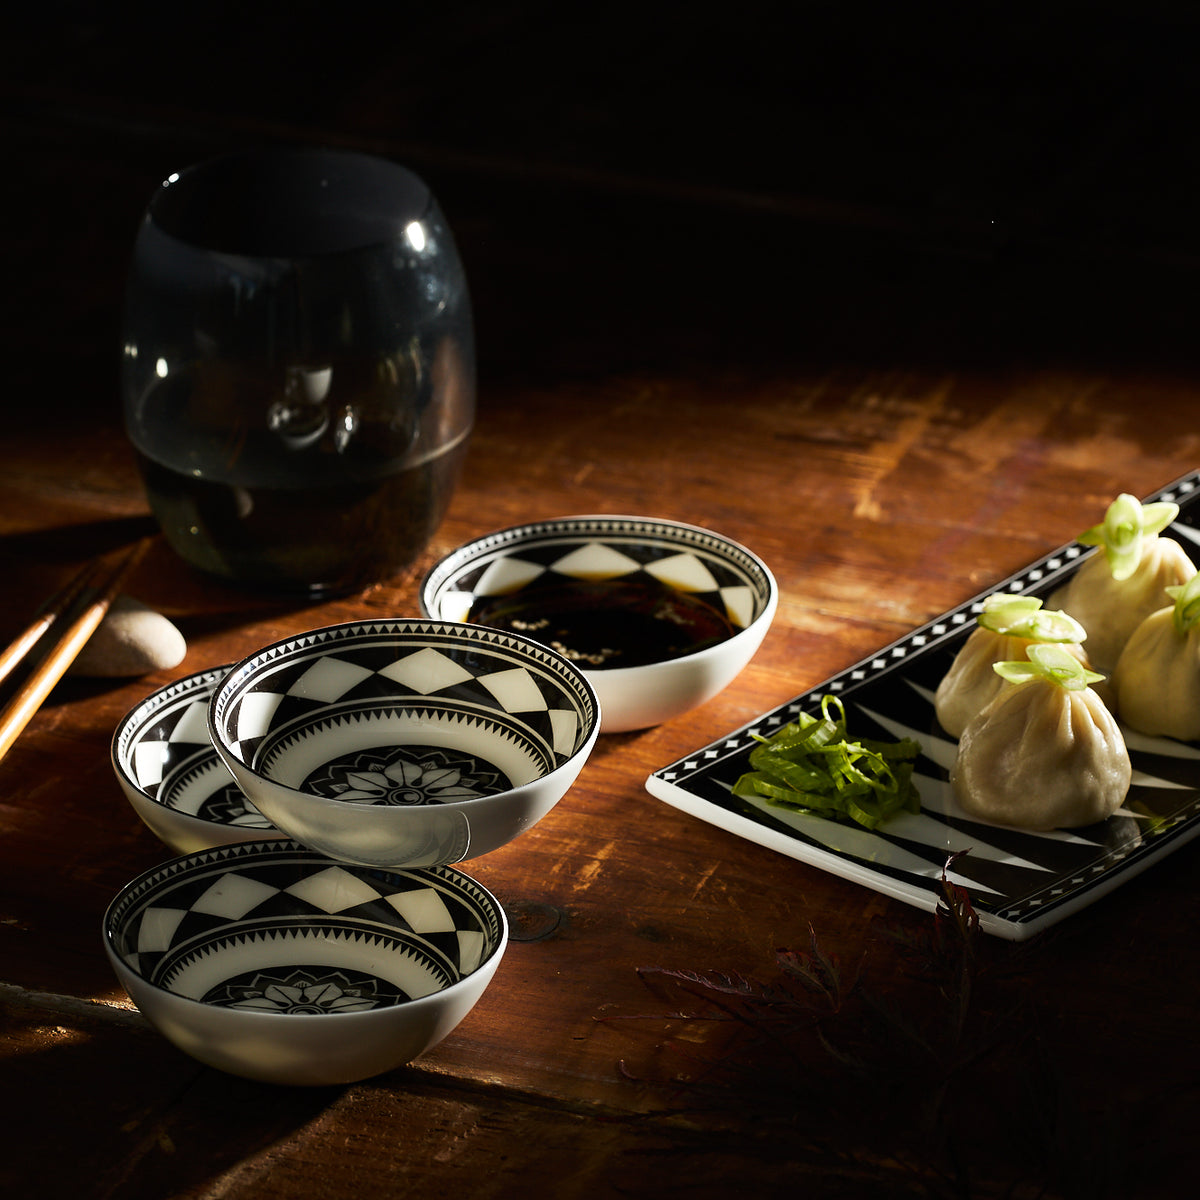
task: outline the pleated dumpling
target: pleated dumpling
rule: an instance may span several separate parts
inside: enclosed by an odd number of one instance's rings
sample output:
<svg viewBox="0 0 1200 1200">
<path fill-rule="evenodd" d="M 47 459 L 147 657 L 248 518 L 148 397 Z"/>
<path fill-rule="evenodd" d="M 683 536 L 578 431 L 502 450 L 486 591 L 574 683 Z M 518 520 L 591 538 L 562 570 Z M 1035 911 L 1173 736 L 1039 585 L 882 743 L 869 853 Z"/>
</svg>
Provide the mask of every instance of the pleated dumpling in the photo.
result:
<svg viewBox="0 0 1200 1200">
<path fill-rule="evenodd" d="M 1088 825 L 1108 818 L 1121 806 L 1131 782 L 1131 765 L 1124 739 L 1111 713 L 1090 684 L 1100 679 L 1059 645 L 1031 645 L 1027 660 L 996 665 L 1013 685 L 1000 691 L 964 730 L 950 777 L 955 798 L 969 817 L 1039 831 Z"/>
<path fill-rule="evenodd" d="M 1086 632 L 1079 623 L 1066 614 L 1043 609 L 1039 598 L 1000 593 L 986 598 L 976 619 L 977 625 L 958 652 L 935 693 L 935 711 L 942 728 L 952 737 L 959 738 L 968 723 L 1008 682 L 993 669 L 996 663 L 1024 659 L 1030 644 L 1060 643 L 1086 666 L 1088 661 L 1082 645 Z"/>
<path fill-rule="evenodd" d="M 1181 546 L 1172 539 L 1157 536 L 1178 514 L 1178 505 L 1168 502 L 1143 505 L 1133 496 L 1124 492 L 1108 508 L 1104 522 L 1082 533 L 1079 542 L 1102 547 L 1102 552 L 1092 555 L 1067 583 L 1050 597 L 1049 604 L 1070 614 L 1088 631 L 1088 656 L 1093 669 L 1111 674 L 1127 641 L 1143 619 L 1164 605 L 1164 588 L 1185 584 L 1197 570 Z"/>
<path fill-rule="evenodd" d="M 1118 715 L 1127 726 L 1144 734 L 1188 741 L 1200 740 L 1200 574 L 1194 574 L 1185 586 L 1167 588 L 1165 598 L 1173 601 L 1145 618 L 1131 635 L 1119 659 L 1111 680 Z"/>
</svg>

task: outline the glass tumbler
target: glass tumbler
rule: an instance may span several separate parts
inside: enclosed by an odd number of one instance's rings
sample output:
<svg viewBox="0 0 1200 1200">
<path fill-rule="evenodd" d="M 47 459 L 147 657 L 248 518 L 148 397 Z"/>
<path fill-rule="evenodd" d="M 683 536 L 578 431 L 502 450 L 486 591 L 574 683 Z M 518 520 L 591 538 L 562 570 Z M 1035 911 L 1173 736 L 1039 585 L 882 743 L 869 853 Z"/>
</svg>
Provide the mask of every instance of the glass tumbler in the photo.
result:
<svg viewBox="0 0 1200 1200">
<path fill-rule="evenodd" d="M 454 240 L 430 188 L 409 170 L 386 160 L 357 153 L 305 148 L 246 152 L 201 163 L 167 179 L 151 198 L 134 245 L 123 319 L 122 391 L 126 431 L 136 454 L 151 509 L 171 547 L 194 567 L 229 580 L 308 595 L 342 594 L 397 575 L 420 555 L 444 515 L 459 475 L 475 414 L 474 338 L 468 288 Z"/>
</svg>

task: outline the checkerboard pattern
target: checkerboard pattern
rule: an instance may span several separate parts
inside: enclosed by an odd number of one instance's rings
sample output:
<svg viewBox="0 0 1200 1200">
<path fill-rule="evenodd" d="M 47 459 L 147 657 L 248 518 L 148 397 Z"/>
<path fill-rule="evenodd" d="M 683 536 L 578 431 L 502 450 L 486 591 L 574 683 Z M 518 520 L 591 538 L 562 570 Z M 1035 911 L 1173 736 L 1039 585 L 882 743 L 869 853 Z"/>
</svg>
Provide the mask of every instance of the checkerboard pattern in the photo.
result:
<svg viewBox="0 0 1200 1200">
<path fill-rule="evenodd" d="M 229 671 L 228 664 L 180 679 L 148 696 L 122 723 L 117 734 L 115 753 L 118 765 L 140 789 L 163 806 L 215 823 L 268 831 L 274 828 L 237 788 L 213 747 L 206 720 L 210 696 Z"/>
<path fill-rule="evenodd" d="M 177 681 L 148 697 L 122 724 L 117 740 L 116 753 L 119 761 L 136 784 L 151 796 L 156 796 L 162 782 L 185 762 L 206 751 L 215 757 L 207 726 L 207 709 L 209 697 L 228 671 L 228 667 L 220 667 Z"/>
<path fill-rule="evenodd" d="M 317 975 L 328 942 L 353 943 L 356 957 L 365 941 L 393 948 L 399 945 L 421 962 L 422 971 L 446 986 L 476 969 L 498 947 L 502 922 L 494 899 L 468 877 L 447 868 L 385 871 L 340 863 L 289 842 L 243 843 L 176 859 L 136 880 L 113 905 L 106 919 L 106 933 L 119 956 L 139 975 L 170 990 L 172 977 L 191 968 L 197 960 L 229 954 L 229 977 L 249 975 L 245 963 L 294 975 L 298 967 Z"/>
<path fill-rule="evenodd" d="M 551 770 L 563 764 L 581 748 L 595 722 L 595 699 L 581 675 L 550 652 L 532 642 L 480 626 L 449 627 L 437 622 L 385 623 L 331 627 L 263 651 L 215 694 L 213 715 L 238 759 L 253 765 L 261 759 L 261 749 L 282 730 L 360 710 L 376 710 L 383 705 L 464 714 L 465 719 L 519 727 L 524 737 L 545 747 Z"/>
<path fill-rule="evenodd" d="M 447 620 L 466 620 L 476 598 L 510 593 L 554 576 L 592 580 L 636 580 L 642 574 L 691 595 L 716 611 L 725 613 L 735 625 L 744 629 L 761 612 L 769 597 L 769 586 L 757 561 L 734 545 L 703 530 L 670 523 L 599 517 L 565 519 L 536 527 L 524 526 L 490 535 L 451 555 L 428 579 L 421 595 L 428 610 Z"/>
</svg>

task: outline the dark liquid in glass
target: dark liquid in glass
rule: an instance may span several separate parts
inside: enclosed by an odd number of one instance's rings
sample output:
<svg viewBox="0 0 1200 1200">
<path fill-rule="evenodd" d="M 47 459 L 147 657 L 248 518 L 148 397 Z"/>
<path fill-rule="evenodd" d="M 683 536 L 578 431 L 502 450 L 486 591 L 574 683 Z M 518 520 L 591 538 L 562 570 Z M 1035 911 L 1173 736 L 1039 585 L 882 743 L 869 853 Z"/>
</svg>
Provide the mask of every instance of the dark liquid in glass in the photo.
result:
<svg viewBox="0 0 1200 1200">
<path fill-rule="evenodd" d="M 456 484 L 467 436 L 422 457 L 411 452 L 412 433 L 374 415 L 369 395 L 352 403 L 353 417 L 335 405 L 325 412 L 315 406 L 307 426 L 271 430 L 266 418 L 226 420 L 228 411 L 265 415 L 272 397 L 247 394 L 243 379 L 231 393 L 203 388 L 195 376 L 186 374 L 166 380 L 145 397 L 130 431 L 152 510 L 170 544 L 187 562 L 210 573 L 248 584 L 312 594 L 344 594 L 393 575 L 416 560 L 441 522 Z M 182 439 L 173 420 L 182 407 L 197 413 L 190 435 Z M 339 421 L 345 444 L 338 449 Z"/>
</svg>

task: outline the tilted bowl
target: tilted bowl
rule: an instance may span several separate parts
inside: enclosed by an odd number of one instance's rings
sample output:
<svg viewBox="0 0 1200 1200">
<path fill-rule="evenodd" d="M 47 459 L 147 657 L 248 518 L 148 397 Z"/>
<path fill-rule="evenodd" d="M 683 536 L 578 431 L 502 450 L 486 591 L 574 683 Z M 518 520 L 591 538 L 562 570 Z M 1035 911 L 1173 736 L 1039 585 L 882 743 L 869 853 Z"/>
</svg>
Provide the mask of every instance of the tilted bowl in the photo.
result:
<svg viewBox="0 0 1200 1200">
<path fill-rule="evenodd" d="M 448 866 L 387 871 L 341 863 L 286 840 L 226 846 L 174 859 L 133 879 L 113 900 L 102 921 L 105 951 L 119 980 L 146 1019 L 181 1050 L 204 1063 L 233 1074 L 271 1083 L 306 1085 L 346 1084 L 391 1070 L 424 1053 L 452 1031 L 481 998 L 506 950 L 507 922 L 502 907 L 489 891 Z"/>
<path fill-rule="evenodd" d="M 328 626 L 269 645 L 233 667 L 212 695 L 208 717 L 212 742 L 243 792 L 275 826 L 305 845 L 339 859 L 372 866 L 426 866 L 460 861 L 490 852 L 531 827 L 552 809 L 575 781 L 595 742 L 601 717 L 594 690 L 578 668 L 537 642 L 480 626 L 414 619 L 385 619 Z"/>
<path fill-rule="evenodd" d="M 117 725 L 110 747 L 113 769 L 124 794 L 143 822 L 173 851 L 182 854 L 235 842 L 282 836 L 240 791 L 212 744 L 207 722 L 208 703 L 213 692 L 228 672 L 228 665 L 188 675 L 154 692 L 130 710 Z"/>
<path fill-rule="evenodd" d="M 586 590 L 586 612 L 577 599 L 575 637 L 595 642 L 587 647 L 568 645 L 557 632 L 558 620 L 524 620 L 530 637 L 540 637 L 579 664 L 598 695 L 603 716 L 602 733 L 627 731 L 659 724 L 705 703 L 731 683 L 756 653 L 774 617 L 778 601 L 778 586 L 765 563 L 742 545 L 709 530 L 675 521 L 619 515 L 582 515 L 516 526 L 491 533 L 456 548 L 429 571 L 420 588 L 422 613 L 434 619 L 489 622 L 486 609 L 535 610 L 538 596 Z M 655 602 L 657 596 L 666 620 L 704 630 L 724 626 L 716 637 L 679 640 L 666 657 L 620 666 L 633 645 L 621 645 L 624 632 L 617 618 L 624 606 L 628 620 L 646 628 L 645 612 L 634 612 Z M 599 627 L 614 639 L 597 654 Z"/>
</svg>

